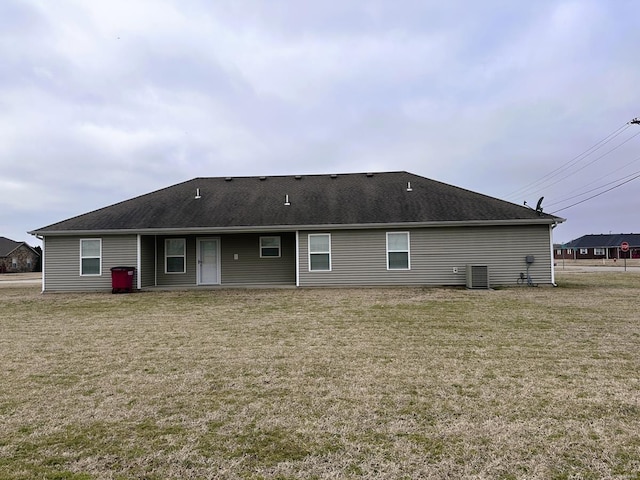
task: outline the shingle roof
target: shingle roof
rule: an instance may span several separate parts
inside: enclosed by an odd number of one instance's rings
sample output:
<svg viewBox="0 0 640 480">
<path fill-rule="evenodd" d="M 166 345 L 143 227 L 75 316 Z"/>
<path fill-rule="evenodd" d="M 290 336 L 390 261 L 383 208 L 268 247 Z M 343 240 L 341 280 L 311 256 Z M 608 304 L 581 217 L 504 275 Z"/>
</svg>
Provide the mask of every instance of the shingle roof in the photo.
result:
<svg viewBox="0 0 640 480">
<path fill-rule="evenodd" d="M 20 246 L 24 242 L 17 242 L 12 240 L 5 237 L 0 237 L 0 257 L 5 257 L 11 254 L 14 250 Z"/>
<path fill-rule="evenodd" d="M 545 214 L 540 215 L 531 209 L 406 172 L 386 172 L 388 173 L 251 177 L 233 177 L 197 178 L 54 224 L 31 232 L 37 234 L 87 231 L 187 229 L 343 225 L 455 222 L 490 222 L 515 221 L 552 223 L 563 219 Z M 202 198 L 195 198 L 198 189 Z M 291 205 L 284 205 L 287 197 Z"/>
<path fill-rule="evenodd" d="M 591 234 L 583 236 L 573 240 L 565 245 L 566 248 L 610 248 L 619 247 L 622 243 L 624 241 L 628 242 L 630 246 L 636 248 L 640 247 L 640 234 Z"/>
</svg>

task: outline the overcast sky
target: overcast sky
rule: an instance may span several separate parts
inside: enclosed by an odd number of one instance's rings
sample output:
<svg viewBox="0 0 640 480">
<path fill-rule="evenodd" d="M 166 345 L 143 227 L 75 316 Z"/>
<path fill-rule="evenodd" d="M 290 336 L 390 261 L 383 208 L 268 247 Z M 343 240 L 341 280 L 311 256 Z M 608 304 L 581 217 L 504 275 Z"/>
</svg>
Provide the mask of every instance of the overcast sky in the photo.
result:
<svg viewBox="0 0 640 480">
<path fill-rule="evenodd" d="M 640 3 L 636 0 L 517 1 L 513 0 L 385 1 L 215 0 L 1 0 L 0 13 L 0 236 L 39 245 L 27 231 L 199 176 L 243 176 L 404 170 L 499 198 L 534 207 L 542 195 L 544 212 L 551 213 L 611 188 L 609 192 L 557 213 L 568 221 L 555 229 L 555 241 L 564 242 L 588 233 L 640 232 L 640 179 L 620 185 L 640 172 L 640 125 L 627 123 L 640 115 Z"/>
</svg>

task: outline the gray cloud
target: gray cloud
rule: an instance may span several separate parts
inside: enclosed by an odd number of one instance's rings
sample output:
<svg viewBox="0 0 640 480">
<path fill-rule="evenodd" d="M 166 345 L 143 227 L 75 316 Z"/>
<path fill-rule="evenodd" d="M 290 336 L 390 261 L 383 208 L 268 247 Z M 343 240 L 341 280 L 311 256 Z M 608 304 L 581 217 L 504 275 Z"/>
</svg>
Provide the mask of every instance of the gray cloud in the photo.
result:
<svg viewBox="0 0 640 480">
<path fill-rule="evenodd" d="M 640 15 L 640 6 L 633 2 L 566 1 L 550 0 L 526 4 L 508 1 L 396 2 L 193 1 L 84 2 L 79 0 L 48 2 L 7 0 L 0 5 L 0 167 L 0 235 L 35 242 L 25 231 L 197 176 L 255 175 L 388 170 L 406 170 L 504 199 L 573 158 L 640 113 L 639 72 L 636 48 L 640 35 L 634 23 Z M 588 233 L 639 231 L 634 202 L 638 186 L 634 182 L 560 214 L 570 220 L 556 230 L 557 240 L 564 241 Z M 625 165 L 640 155 L 636 138 L 589 167 L 555 185 L 526 192 L 530 204 L 543 195 L 549 204 Z M 525 197 L 506 198 L 520 204 Z"/>
</svg>

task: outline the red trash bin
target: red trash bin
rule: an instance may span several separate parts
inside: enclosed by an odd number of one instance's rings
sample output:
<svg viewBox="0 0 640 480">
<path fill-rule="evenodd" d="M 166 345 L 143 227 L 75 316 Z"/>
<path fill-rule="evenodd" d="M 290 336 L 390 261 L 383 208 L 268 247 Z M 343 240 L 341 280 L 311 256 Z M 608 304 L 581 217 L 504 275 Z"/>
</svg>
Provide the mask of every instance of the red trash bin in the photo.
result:
<svg viewBox="0 0 640 480">
<path fill-rule="evenodd" d="M 125 292 L 131 293 L 133 290 L 133 282 L 135 267 L 128 267 L 121 266 L 117 267 L 111 267 L 112 285 L 112 293 Z"/>
</svg>

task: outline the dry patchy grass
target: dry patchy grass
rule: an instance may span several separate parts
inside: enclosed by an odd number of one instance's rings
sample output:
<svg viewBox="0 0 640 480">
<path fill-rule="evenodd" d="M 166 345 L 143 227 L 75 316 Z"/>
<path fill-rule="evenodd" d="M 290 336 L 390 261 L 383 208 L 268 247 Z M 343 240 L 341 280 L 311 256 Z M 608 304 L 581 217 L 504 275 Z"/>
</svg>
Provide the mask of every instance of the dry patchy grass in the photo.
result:
<svg viewBox="0 0 640 480">
<path fill-rule="evenodd" d="M 40 295 L 36 287 L 0 289 L 0 479 L 46 479 L 323 478 L 613 478 L 640 479 L 640 357 L 640 326 L 637 315 L 640 274 L 561 274 L 558 288 L 512 288 L 493 291 L 469 291 L 460 289 L 224 290 L 131 294 Z"/>
</svg>

